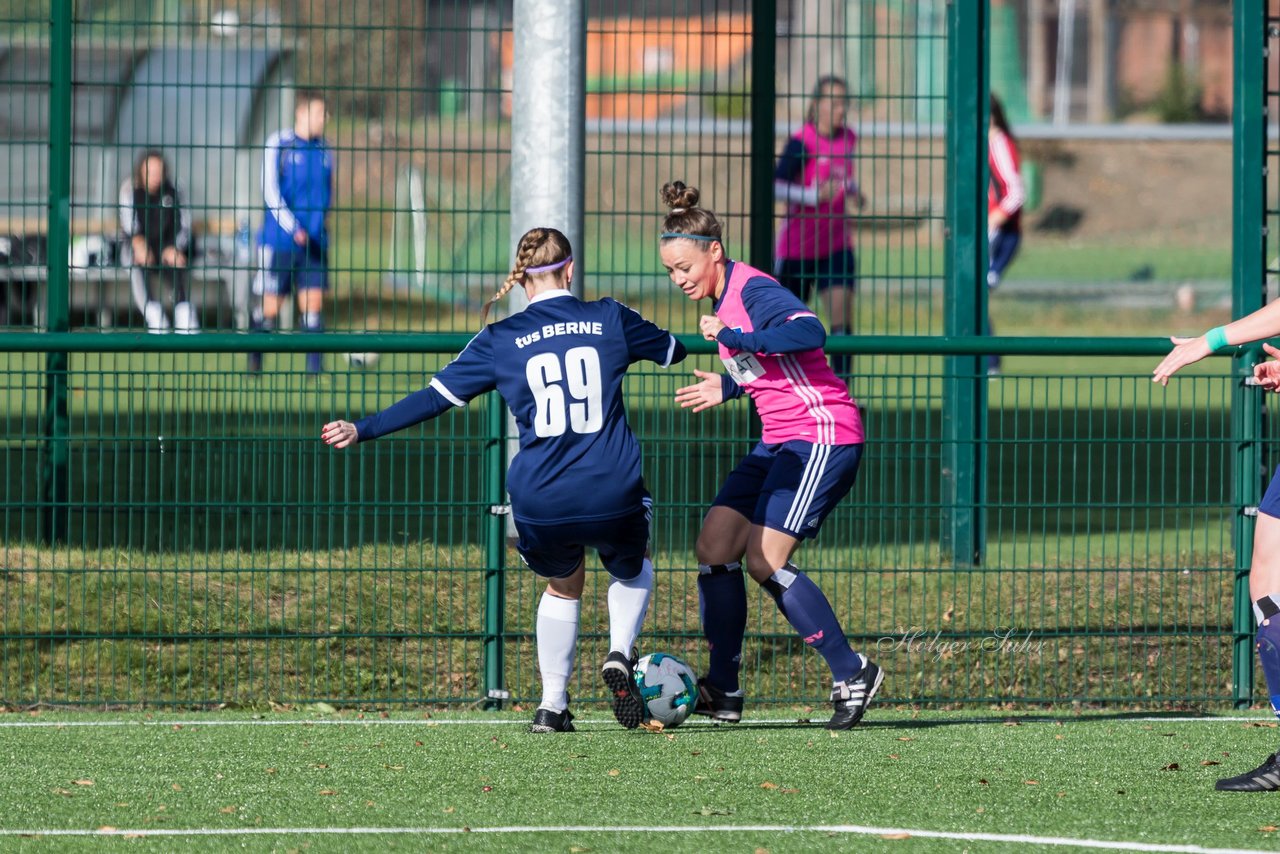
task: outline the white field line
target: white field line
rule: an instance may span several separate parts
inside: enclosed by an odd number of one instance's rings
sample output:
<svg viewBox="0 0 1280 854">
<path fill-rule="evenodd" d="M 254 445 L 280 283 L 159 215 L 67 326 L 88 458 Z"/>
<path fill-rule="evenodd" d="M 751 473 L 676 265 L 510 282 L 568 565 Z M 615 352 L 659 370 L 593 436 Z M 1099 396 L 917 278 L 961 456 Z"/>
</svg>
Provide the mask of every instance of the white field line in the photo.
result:
<svg viewBox="0 0 1280 854">
<path fill-rule="evenodd" d="M 180 837 L 317 835 L 411 835 L 415 836 L 471 834 L 518 835 L 561 833 L 740 833 L 745 832 L 785 834 L 803 832 L 907 838 L 913 837 L 967 841 L 977 841 L 1126 851 L 1163 852 L 1170 854 L 1268 854 L 1259 849 L 1210 848 L 1197 845 L 1167 844 L 1014 834 L 955 832 L 853 825 L 625 826 L 569 825 L 565 826 L 428 827 L 325 827 L 149 829 L 106 828 L 95 830 L 58 829 L 0 829 L 0 836 L 47 837 Z"/>
<path fill-rule="evenodd" d="M 530 718 L 458 719 L 439 718 L 401 719 L 365 718 L 326 718 L 309 719 L 172 719 L 124 720 L 118 719 L 51 721 L 36 720 L 0 721 L 0 729 L 15 728 L 167 727 L 256 726 L 460 726 L 528 725 Z M 872 722 L 873 726 L 891 727 L 898 723 L 908 725 L 938 722 L 946 725 L 965 724 L 984 724 L 1003 725 L 1008 722 L 1028 724 L 1135 723 L 1267 723 L 1276 721 L 1275 716 L 1257 717 L 1233 716 L 1211 717 L 1141 717 L 1121 718 L 1099 717 L 1062 718 L 1009 716 L 988 718 L 950 718 L 894 719 Z M 809 724 L 804 724 L 797 718 L 751 719 L 735 724 L 716 724 L 692 720 L 683 726 L 684 730 L 713 728 L 744 729 L 757 725 L 821 725 L 821 719 L 815 716 Z M 575 719 L 575 726 L 617 726 L 613 718 L 602 718 L 594 720 Z"/>
</svg>

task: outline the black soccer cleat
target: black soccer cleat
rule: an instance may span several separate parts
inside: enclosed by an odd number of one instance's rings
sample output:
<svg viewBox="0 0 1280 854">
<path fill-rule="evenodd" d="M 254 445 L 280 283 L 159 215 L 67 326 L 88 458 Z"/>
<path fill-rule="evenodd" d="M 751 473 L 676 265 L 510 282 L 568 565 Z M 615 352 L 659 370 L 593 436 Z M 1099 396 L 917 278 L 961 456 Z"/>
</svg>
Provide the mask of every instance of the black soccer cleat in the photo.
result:
<svg viewBox="0 0 1280 854">
<path fill-rule="evenodd" d="M 635 657 L 629 658 L 623 653 L 615 650 L 609 653 L 601 669 L 601 675 L 611 694 L 615 718 L 624 728 L 631 729 L 637 728 L 644 720 L 646 709 L 634 676 Z"/>
<path fill-rule="evenodd" d="M 833 684 L 831 698 L 834 708 L 834 714 L 825 726 L 830 730 L 848 730 L 857 725 L 863 716 L 883 681 L 884 673 L 876 664 L 865 658 L 866 663 L 861 671 L 851 679 Z"/>
<path fill-rule="evenodd" d="M 529 728 L 530 733 L 576 732 L 572 723 L 573 715 L 567 708 L 561 712 L 539 707 Z"/>
<path fill-rule="evenodd" d="M 713 721 L 735 723 L 741 721 L 744 702 L 744 695 L 741 689 L 732 692 L 721 689 L 711 684 L 703 677 L 698 680 L 698 697 L 693 713 L 712 717 Z"/>
<path fill-rule="evenodd" d="M 1280 764 L 1277 760 L 1277 753 L 1272 753 L 1258 768 L 1234 777 L 1219 779 L 1214 787 L 1219 791 L 1229 791 L 1246 792 L 1269 791 L 1280 789 Z"/>
</svg>

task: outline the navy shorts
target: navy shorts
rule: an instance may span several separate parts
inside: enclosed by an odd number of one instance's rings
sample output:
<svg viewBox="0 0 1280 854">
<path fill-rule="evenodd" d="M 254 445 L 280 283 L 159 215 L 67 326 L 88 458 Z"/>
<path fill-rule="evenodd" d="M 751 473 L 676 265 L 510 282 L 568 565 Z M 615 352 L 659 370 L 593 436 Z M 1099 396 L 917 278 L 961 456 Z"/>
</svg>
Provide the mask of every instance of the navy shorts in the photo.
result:
<svg viewBox="0 0 1280 854">
<path fill-rule="evenodd" d="M 813 290 L 820 292 L 832 287 L 857 288 L 857 266 L 855 253 L 851 249 L 847 249 L 824 258 L 810 259 L 781 259 L 777 266 L 777 279 L 785 287 L 803 301 L 807 303 Z"/>
<path fill-rule="evenodd" d="M 571 575 L 584 559 L 586 548 L 594 548 L 598 553 L 602 564 L 613 577 L 623 580 L 635 578 L 640 572 L 648 549 L 651 513 L 651 499 L 646 496 L 640 508 L 628 515 L 608 519 L 569 522 L 556 524 L 534 524 L 517 520 L 516 525 L 518 535 L 517 550 L 523 562 L 538 575 L 547 578 L 561 578 Z"/>
<path fill-rule="evenodd" d="M 254 282 L 255 293 L 262 295 L 286 295 L 294 291 L 328 288 L 328 248 L 310 242 L 305 246 L 292 245 L 286 249 L 263 245 L 260 249 L 260 268 Z"/>
<path fill-rule="evenodd" d="M 825 519 L 852 487 L 859 467 L 864 445 L 819 445 L 797 440 L 778 444 L 759 443 L 729 475 L 713 502 L 713 506 L 726 506 L 740 513 L 756 525 L 784 532 L 801 539 L 814 537 Z"/>
<path fill-rule="evenodd" d="M 1277 469 L 1271 480 L 1259 506 L 1259 512 L 1275 518 L 1280 518 L 1280 468 Z"/>
</svg>

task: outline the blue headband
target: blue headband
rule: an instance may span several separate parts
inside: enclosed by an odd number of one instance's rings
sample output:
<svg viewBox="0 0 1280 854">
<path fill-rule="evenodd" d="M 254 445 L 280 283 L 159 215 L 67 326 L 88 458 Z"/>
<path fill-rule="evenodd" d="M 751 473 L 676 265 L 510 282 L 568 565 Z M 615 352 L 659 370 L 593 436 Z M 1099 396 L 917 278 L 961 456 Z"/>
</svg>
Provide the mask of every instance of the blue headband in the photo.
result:
<svg viewBox="0 0 1280 854">
<path fill-rule="evenodd" d="M 572 254 L 563 260 L 555 263 L 536 267 L 530 267 L 525 269 L 524 274 L 536 274 L 554 271 L 563 267 L 569 263 L 572 259 Z"/>
<path fill-rule="evenodd" d="M 660 239 L 677 238 L 689 239 L 698 241 L 711 242 L 722 242 L 719 237 L 692 234 L 688 233 L 672 232 L 665 232 L 660 235 Z"/>
</svg>

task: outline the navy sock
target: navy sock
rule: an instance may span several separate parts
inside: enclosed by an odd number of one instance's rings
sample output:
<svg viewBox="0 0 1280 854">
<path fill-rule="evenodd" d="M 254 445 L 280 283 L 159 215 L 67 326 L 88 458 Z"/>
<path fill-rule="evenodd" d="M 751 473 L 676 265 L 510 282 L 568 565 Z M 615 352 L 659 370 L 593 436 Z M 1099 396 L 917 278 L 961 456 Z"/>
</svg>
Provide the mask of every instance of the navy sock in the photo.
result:
<svg viewBox="0 0 1280 854">
<path fill-rule="evenodd" d="M 698 579 L 700 612 L 704 635 L 709 645 L 709 666 L 706 677 L 712 685 L 726 691 L 739 690 L 739 673 L 747 613 L 747 597 L 740 563 L 725 565 L 700 565 Z"/>
<path fill-rule="evenodd" d="M 1258 619 L 1258 628 L 1256 636 L 1256 647 L 1258 658 L 1261 663 L 1273 711 L 1280 718 L 1280 600 L 1280 596 L 1274 597 L 1268 596 L 1254 602 L 1255 615 Z"/>
<path fill-rule="evenodd" d="M 823 656 L 832 672 L 833 681 L 840 682 L 853 677 L 864 668 L 864 659 L 852 650 L 827 598 L 818 586 L 807 576 L 788 564 L 774 573 L 764 584 L 765 589 L 772 595 L 781 612 L 805 641 Z"/>
<path fill-rule="evenodd" d="M 830 358 L 833 369 L 840 379 L 847 380 L 852 368 L 852 355 L 846 353 L 842 354 L 832 354 Z M 833 326 L 831 330 L 831 335 L 845 335 L 849 334 L 849 330 L 843 327 Z"/>
<path fill-rule="evenodd" d="M 321 333 L 324 329 L 323 316 L 318 312 L 308 312 L 303 314 L 302 321 L 302 331 L 310 333 Z M 322 369 L 322 354 L 318 352 L 311 352 L 306 355 L 306 370 L 310 373 L 320 373 Z"/>
</svg>

